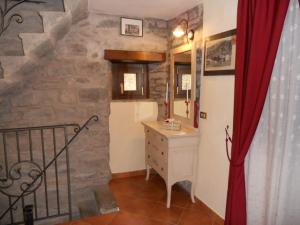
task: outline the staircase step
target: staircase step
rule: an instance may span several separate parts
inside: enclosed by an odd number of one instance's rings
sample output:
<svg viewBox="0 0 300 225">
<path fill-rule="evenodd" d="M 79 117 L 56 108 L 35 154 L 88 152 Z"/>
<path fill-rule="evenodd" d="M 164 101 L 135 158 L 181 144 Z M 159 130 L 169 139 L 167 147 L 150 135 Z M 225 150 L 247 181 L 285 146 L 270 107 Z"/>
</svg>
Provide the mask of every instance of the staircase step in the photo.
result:
<svg viewBox="0 0 300 225">
<path fill-rule="evenodd" d="M 40 34 L 41 33 L 21 33 L 19 35 L 22 40 L 24 52 L 26 56 L 31 56 L 36 57 L 38 58 L 43 56 L 52 51 L 54 47 L 52 42 L 48 34 L 44 33 Z"/>
<path fill-rule="evenodd" d="M 3 77 L 1 78 L 8 78 L 12 75 L 16 73 L 20 70 L 27 70 L 26 67 L 30 67 L 30 60 L 28 57 L 24 56 L 0 56 L 0 59 L 1 65 L 3 69 Z"/>
<path fill-rule="evenodd" d="M 80 202 L 78 205 L 79 210 L 80 214 L 80 218 L 96 216 L 99 215 L 99 211 L 97 203 L 95 199 L 91 200 L 88 200 Z"/>
<path fill-rule="evenodd" d="M 100 214 L 107 214 L 119 211 L 119 206 L 118 208 L 116 200 L 108 185 L 102 185 L 95 191 L 94 191 Z"/>
<path fill-rule="evenodd" d="M 17 56 L 24 55 L 22 44 L 22 40 L 18 37 L 19 33 L 42 33 L 44 32 L 43 25 L 41 17 L 37 12 L 33 11 L 20 11 L 20 9 L 16 8 L 17 10 L 13 12 L 22 15 L 23 21 L 24 22 L 20 24 L 16 23 L 13 19 L 11 24 L 8 28 L 3 34 L 0 38 L 0 55 L 2 56 L 6 55 L 11 56 Z M 11 13 L 7 16 L 12 16 L 12 11 Z"/>
<path fill-rule="evenodd" d="M 72 25 L 72 19 L 71 14 L 63 12 L 56 12 L 42 11 L 38 14 L 43 18 L 44 30 L 45 33 L 49 33 L 54 40 L 53 39 L 54 42 L 62 38 L 70 29 Z"/>
<path fill-rule="evenodd" d="M 4 94 L 5 93 L 9 93 L 14 91 L 18 88 L 18 84 L 22 85 L 21 84 L 21 81 L 19 80 L 9 78 L 7 79 L 0 79 L 0 96 Z"/>
<path fill-rule="evenodd" d="M 22 41 L 18 36 L 2 36 L 0 39 L 0 56 L 23 56 L 24 54 L 23 50 Z"/>
<path fill-rule="evenodd" d="M 12 15 L 16 13 L 20 14 L 23 18 L 23 22 L 19 24 L 12 20 L 11 24 L 8 28 L 3 35 L 6 36 L 16 36 L 20 33 L 43 33 L 43 23 L 41 18 L 38 12 L 37 11 L 29 10 L 22 10 L 19 8 L 17 6 L 14 10 L 7 15 L 7 18 Z"/>
<path fill-rule="evenodd" d="M 88 0 L 44 0 L 48 3 L 38 5 L 30 3 L 22 4 L 17 7 L 15 12 L 20 12 L 23 16 L 24 22 L 21 24 L 17 24 L 13 23 L 5 33 L 0 38 L 0 95 L 12 90 L 22 84 L 24 78 L 18 75 L 27 73 L 34 69 L 38 62 L 38 59 L 43 56 L 54 50 L 55 43 L 65 35 L 69 30 L 72 24 L 87 17 L 88 15 Z M 108 205 L 100 200 L 101 204 L 94 200 L 99 206 L 101 212 L 109 212 Z M 92 193 L 95 199 L 95 194 L 93 191 Z M 97 211 L 99 214 L 99 209 Z"/>
<path fill-rule="evenodd" d="M 119 211 L 119 206 L 118 208 L 117 203 L 107 183 L 102 185 L 96 188 L 92 188 L 85 194 L 80 198 L 82 198 L 77 205 L 80 212 L 80 214 L 81 218 L 89 216 L 93 216 L 107 214 Z"/>
<path fill-rule="evenodd" d="M 71 14 L 72 16 L 72 22 L 75 23 L 81 20 L 86 18 L 88 15 L 88 0 L 64 0 L 65 10 L 66 12 Z"/>
<path fill-rule="evenodd" d="M 40 4 L 36 4 L 28 2 L 29 3 L 19 5 L 18 8 L 19 9 L 23 10 L 27 10 L 42 11 L 40 10 L 47 11 L 64 11 L 64 7 L 63 0 L 43 0 L 44 3 Z"/>
</svg>

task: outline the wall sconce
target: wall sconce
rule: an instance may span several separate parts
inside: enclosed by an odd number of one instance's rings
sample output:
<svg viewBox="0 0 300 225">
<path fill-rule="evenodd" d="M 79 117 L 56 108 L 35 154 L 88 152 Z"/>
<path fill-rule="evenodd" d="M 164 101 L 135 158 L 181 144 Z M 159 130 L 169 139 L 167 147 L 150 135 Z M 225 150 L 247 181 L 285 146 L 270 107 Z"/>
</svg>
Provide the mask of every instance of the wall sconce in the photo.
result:
<svg viewBox="0 0 300 225">
<path fill-rule="evenodd" d="M 180 21 L 180 22 L 173 31 L 173 35 L 178 38 L 182 37 L 182 36 L 186 35 L 188 40 L 193 40 L 194 36 L 194 30 L 190 29 L 188 32 L 189 27 L 188 26 L 188 20 L 184 19 Z"/>
</svg>

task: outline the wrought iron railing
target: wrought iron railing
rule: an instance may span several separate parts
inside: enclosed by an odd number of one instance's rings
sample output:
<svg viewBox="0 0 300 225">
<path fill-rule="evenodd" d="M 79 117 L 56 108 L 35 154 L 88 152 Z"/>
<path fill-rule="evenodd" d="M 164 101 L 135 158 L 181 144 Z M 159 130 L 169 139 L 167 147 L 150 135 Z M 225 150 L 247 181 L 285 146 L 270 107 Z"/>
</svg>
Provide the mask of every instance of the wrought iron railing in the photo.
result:
<svg viewBox="0 0 300 225">
<path fill-rule="evenodd" d="M 26 3 L 31 3 L 38 4 L 45 3 L 45 1 L 35 0 L 4 0 L 4 1 L 1 6 L 1 3 L 0 6 L 0 37 L 3 33 L 3 32 L 7 30 L 14 18 L 17 23 L 23 23 L 23 19 L 22 15 L 18 13 L 14 13 L 10 14 L 11 11 L 16 7 L 21 4 Z"/>
<path fill-rule="evenodd" d="M 41 220 L 54 217 L 69 216 L 70 221 L 72 218 L 72 207 L 70 177 L 69 148 L 70 145 L 84 129 L 88 129 L 90 122 L 99 120 L 98 116 L 95 115 L 91 117 L 81 126 L 77 124 L 65 124 L 59 125 L 6 129 L 0 129 L 0 139 L 2 135 L 0 143 L 0 195 L 0 207 L 4 199 L 8 199 L 5 204 L 9 206 L 0 213 L 0 224 L 23 224 L 24 220 L 21 210 L 33 208 L 33 220 Z M 49 151 L 55 156 L 48 162 Z M 70 127 L 72 130 L 73 135 L 69 138 Z M 52 177 L 50 177 L 50 171 L 52 171 Z M 66 183 L 61 184 L 62 180 Z M 64 194 L 64 199 L 61 198 Z"/>
</svg>

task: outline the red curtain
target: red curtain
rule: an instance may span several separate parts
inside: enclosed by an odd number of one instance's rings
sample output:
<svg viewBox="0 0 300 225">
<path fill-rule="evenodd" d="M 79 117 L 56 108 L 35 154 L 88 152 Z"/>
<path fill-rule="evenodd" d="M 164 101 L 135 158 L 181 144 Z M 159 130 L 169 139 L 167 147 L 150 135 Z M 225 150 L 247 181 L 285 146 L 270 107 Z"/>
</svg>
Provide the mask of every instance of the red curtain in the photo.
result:
<svg viewBox="0 0 300 225">
<path fill-rule="evenodd" d="M 246 198 L 245 187 L 244 160 L 253 138 L 262 112 L 270 80 L 284 22 L 289 4 L 289 0 L 238 0 L 238 6 L 237 29 L 237 42 L 235 88 L 234 111 L 233 133 L 231 159 L 229 177 L 226 212 L 225 225 L 246 225 Z"/>
</svg>

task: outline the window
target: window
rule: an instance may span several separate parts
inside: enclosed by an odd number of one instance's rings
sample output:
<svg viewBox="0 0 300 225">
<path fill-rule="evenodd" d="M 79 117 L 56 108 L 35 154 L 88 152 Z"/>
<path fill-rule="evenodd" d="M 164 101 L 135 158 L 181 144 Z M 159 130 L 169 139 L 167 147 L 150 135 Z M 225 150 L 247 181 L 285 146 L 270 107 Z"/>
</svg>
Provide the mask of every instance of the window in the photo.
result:
<svg viewBox="0 0 300 225">
<path fill-rule="evenodd" d="M 190 65 L 178 64 L 176 65 L 175 63 L 175 70 L 174 89 L 174 97 L 177 98 L 186 98 L 186 91 L 188 88 L 189 99 L 191 96 L 191 67 Z"/>
<path fill-rule="evenodd" d="M 191 74 L 182 74 L 181 79 L 182 77 L 182 90 L 191 90 Z"/>
<path fill-rule="evenodd" d="M 148 73 L 148 69 L 147 64 L 120 63 L 113 63 L 112 68 L 112 100 L 125 99 L 145 99 L 149 97 Z"/>
<path fill-rule="evenodd" d="M 136 75 L 138 74 L 134 73 L 124 73 L 124 91 L 135 91 L 137 90 L 136 79 Z"/>
</svg>

